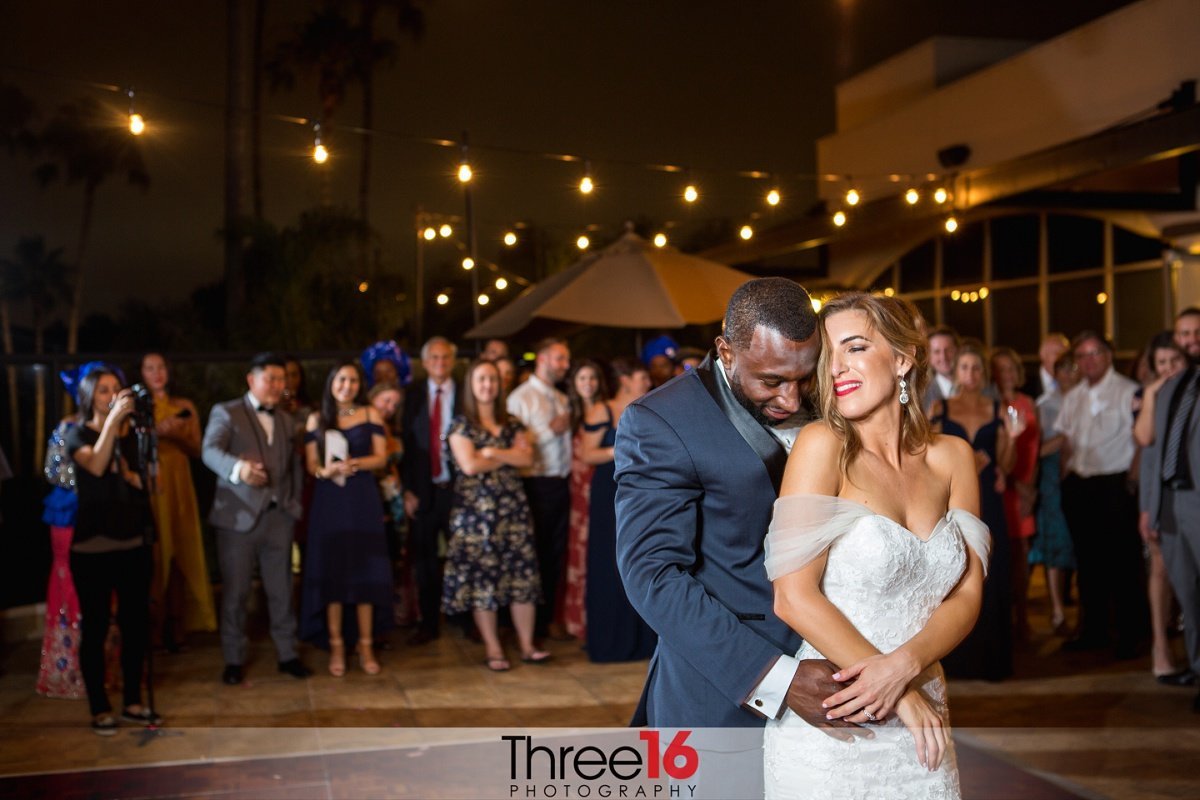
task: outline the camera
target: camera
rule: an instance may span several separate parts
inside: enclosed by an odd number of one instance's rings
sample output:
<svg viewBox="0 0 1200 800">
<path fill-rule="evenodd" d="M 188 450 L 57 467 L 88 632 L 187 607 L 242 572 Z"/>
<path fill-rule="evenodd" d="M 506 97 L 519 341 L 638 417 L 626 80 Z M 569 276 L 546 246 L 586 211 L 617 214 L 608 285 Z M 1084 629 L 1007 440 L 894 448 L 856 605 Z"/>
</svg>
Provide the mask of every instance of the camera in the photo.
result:
<svg viewBox="0 0 1200 800">
<path fill-rule="evenodd" d="M 145 385 L 138 383 L 130 387 L 131 394 L 134 402 L 134 408 L 130 416 L 131 423 L 136 430 L 152 430 L 155 424 L 154 415 L 154 400 L 151 392 Z"/>
</svg>

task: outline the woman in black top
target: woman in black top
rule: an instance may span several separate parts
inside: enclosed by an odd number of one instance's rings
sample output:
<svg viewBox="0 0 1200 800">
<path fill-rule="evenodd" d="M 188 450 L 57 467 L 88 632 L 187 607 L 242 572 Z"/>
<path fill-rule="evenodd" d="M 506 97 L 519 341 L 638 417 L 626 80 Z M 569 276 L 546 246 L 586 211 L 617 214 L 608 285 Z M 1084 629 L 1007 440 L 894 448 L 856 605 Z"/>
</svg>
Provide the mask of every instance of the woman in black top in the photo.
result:
<svg viewBox="0 0 1200 800">
<path fill-rule="evenodd" d="M 98 366 L 81 379 L 79 388 L 80 424 L 71 429 L 65 444 L 75 464 L 79 507 L 70 561 L 82 612 L 80 662 L 96 734 L 113 735 L 118 727 L 104 687 L 105 668 L 104 653 L 112 593 L 117 595 L 117 620 L 122 642 L 123 704 L 121 720 L 143 725 L 162 723 L 154 712 L 142 704 L 141 688 L 148 631 L 152 517 L 148 497 L 137 469 L 137 441 L 128 420 L 134 409 L 134 398 L 111 369 Z"/>
</svg>

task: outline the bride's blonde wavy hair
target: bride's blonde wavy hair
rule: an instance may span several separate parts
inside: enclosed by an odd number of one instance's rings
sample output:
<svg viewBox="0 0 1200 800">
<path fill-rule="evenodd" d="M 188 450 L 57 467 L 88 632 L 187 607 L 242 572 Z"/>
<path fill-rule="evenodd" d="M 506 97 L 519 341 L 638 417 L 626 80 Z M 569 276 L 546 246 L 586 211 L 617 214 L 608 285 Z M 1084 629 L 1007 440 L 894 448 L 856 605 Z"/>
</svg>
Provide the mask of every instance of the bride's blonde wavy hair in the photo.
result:
<svg viewBox="0 0 1200 800">
<path fill-rule="evenodd" d="M 860 292 L 851 292 L 836 296 L 824 304 L 819 315 L 822 326 L 831 315 L 847 311 L 861 311 L 866 314 L 871 329 L 881 334 L 896 355 L 912 359 L 913 365 L 905 375 L 909 400 L 902 406 L 901 427 L 901 447 L 911 455 L 921 453 L 933 440 L 933 432 L 922 405 L 925 390 L 929 380 L 927 342 L 920 326 L 920 315 L 910 303 L 900 298 L 881 296 Z M 862 449 L 862 442 L 853 425 L 838 411 L 830 363 L 834 345 L 827 334 L 823 336 L 818 368 L 818 401 L 824 421 L 841 437 L 842 447 L 838 466 L 843 477 L 848 477 L 848 469 Z"/>
</svg>

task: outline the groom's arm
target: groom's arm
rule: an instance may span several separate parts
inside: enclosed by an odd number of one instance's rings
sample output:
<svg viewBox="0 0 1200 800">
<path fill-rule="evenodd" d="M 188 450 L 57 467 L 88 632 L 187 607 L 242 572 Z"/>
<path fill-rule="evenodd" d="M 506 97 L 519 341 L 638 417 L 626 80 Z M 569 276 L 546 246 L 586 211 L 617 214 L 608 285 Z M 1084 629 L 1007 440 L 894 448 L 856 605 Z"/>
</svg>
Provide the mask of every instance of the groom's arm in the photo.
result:
<svg viewBox="0 0 1200 800">
<path fill-rule="evenodd" d="M 756 709 L 770 716 L 780 711 L 792 675 L 782 682 L 789 661 L 794 675 L 796 662 L 789 658 L 781 664 L 779 648 L 740 621 L 735 614 L 711 596 L 692 573 L 698 559 L 697 538 L 703 489 L 686 444 L 666 421 L 644 405 L 634 404 L 624 410 L 617 433 L 615 452 L 617 487 L 617 563 L 630 602 L 668 647 L 681 655 L 736 707 L 767 698 L 753 694 L 765 678 L 776 678 L 775 707 Z"/>
</svg>

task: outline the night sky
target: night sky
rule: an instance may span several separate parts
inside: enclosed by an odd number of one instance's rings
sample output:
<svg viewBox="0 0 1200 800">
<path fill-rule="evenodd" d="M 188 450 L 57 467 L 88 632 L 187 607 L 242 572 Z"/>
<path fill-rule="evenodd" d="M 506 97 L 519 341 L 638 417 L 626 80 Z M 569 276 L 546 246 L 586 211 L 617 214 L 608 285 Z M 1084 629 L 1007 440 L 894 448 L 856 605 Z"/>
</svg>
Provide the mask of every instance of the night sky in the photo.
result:
<svg viewBox="0 0 1200 800">
<path fill-rule="evenodd" d="M 401 38 L 397 63 L 377 74 L 376 128 L 408 136 L 456 139 L 466 129 L 474 145 L 582 155 L 592 160 L 598 190 L 585 200 L 575 189 L 581 166 L 479 148 L 473 154 L 480 254 L 494 256 L 501 232 L 515 220 L 532 220 L 566 239 L 593 222 L 612 230 L 638 215 L 679 223 L 680 237 L 706 220 L 764 211 L 765 183 L 736 176 L 738 169 L 779 172 L 785 202 L 760 225 L 803 213 L 813 202 L 812 182 L 794 176 L 814 172 L 814 139 L 833 131 L 833 84 L 934 34 L 1044 39 L 1126 4 L 1126 0 L 980 3 L 877 0 L 681 0 L 584 2 L 567 0 L 435 0 L 426 4 L 426 33 L 419 43 Z M 100 188 L 90 254 L 89 311 L 113 311 L 124 298 L 175 300 L 221 275 L 223 106 L 225 78 L 225 3 L 218 0 L 128 1 L 5 2 L 0 35 L 0 78 L 18 85 L 38 102 L 41 123 L 64 101 L 87 94 L 123 110 L 124 97 L 87 87 L 86 82 L 135 86 L 149 129 L 142 140 L 152 183 L 146 194 L 115 180 Z M 375 148 L 371 222 L 381 231 L 383 269 L 409 276 L 413 268 L 413 210 L 419 204 L 434 212 L 462 213 L 461 191 L 453 177 L 459 153 L 381 134 Z M 37 188 L 31 160 L 0 155 L 0 251 L 9 255 L 20 235 L 41 234 L 73 260 L 83 193 L 78 187 Z M 270 120 L 264 124 L 265 215 L 283 225 L 319 201 L 309 130 Z M 334 201 L 352 208 L 357 201 L 357 135 L 334 131 L 329 138 Z M 315 81 L 301 79 L 293 91 L 267 96 L 267 112 L 296 116 L 317 115 Z M 288 34 L 307 12 L 308 2 L 268 2 L 266 48 Z M 683 177 L 609 162 L 689 164 L 704 196 L 694 209 L 677 200 Z M 335 122 L 358 125 L 360 97 L 353 91 Z M 381 16 L 376 30 L 390 34 L 392 20 Z"/>
</svg>

